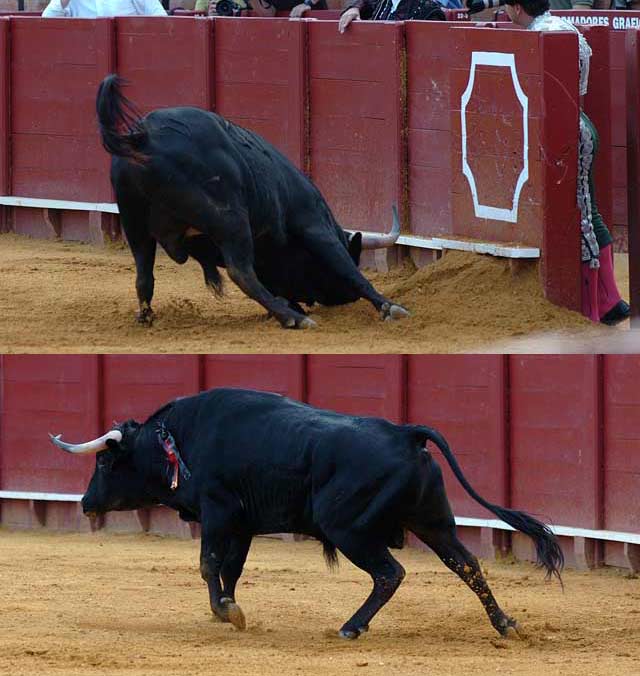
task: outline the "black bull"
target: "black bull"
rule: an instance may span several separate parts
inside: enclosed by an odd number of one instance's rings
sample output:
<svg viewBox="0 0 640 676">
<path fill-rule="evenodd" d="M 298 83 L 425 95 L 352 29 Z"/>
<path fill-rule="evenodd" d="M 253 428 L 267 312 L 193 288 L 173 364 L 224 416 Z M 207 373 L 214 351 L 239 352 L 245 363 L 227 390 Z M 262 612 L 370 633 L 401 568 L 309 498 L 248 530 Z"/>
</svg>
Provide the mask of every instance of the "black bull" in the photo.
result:
<svg viewBox="0 0 640 676">
<path fill-rule="evenodd" d="M 234 597 L 253 535 L 284 532 L 308 534 L 322 541 L 328 563 L 336 563 L 336 549 L 373 578 L 373 592 L 339 631 L 345 638 L 357 638 L 400 585 L 405 573 L 388 548 L 402 545 L 404 528 L 412 532 L 425 543 L 477 594 L 495 629 L 503 636 L 519 630 L 517 623 L 500 609 L 484 578 L 476 559 L 457 538 L 454 517 L 448 502 L 440 468 L 426 448 L 427 441 L 435 442 L 465 490 L 480 504 L 534 541 L 540 566 L 559 577 L 564 558 L 554 535 L 545 525 L 522 512 L 496 506 L 484 500 L 469 486 L 444 438 L 434 429 L 417 425 L 396 425 L 382 419 L 349 416 L 318 409 L 275 394 L 224 388 L 173 401 L 151 416 L 143 425 L 130 420 L 94 441 L 72 446 L 61 441 L 60 435 L 51 439 L 64 450 L 75 452 L 98 452 L 96 469 L 82 501 L 85 514 L 142 508 L 161 503 L 177 509 L 181 518 L 202 523 L 200 571 L 208 586 L 211 610 L 221 619 L 244 629 L 244 616 Z M 168 430 L 184 465 L 177 473 L 161 443 L 158 430 Z M 177 487 L 173 491 L 170 482 L 177 476 Z"/>
<path fill-rule="evenodd" d="M 394 236 L 348 234 L 337 223 L 321 194 L 309 179 L 262 137 L 213 113 L 196 108 L 182 107 L 157 110 L 142 118 L 122 94 L 120 78 L 111 74 L 100 85 L 96 105 L 103 145 L 112 156 L 111 175 L 123 228 L 136 263 L 136 287 L 139 304 L 138 321 L 152 323 L 153 272 L 157 241 L 175 262 L 184 263 L 190 256 L 202 266 L 206 285 L 221 294 L 221 279 L 218 268 L 224 266 L 233 282 L 246 294 L 266 308 L 284 327 L 305 328 L 315 325 L 299 304 L 340 305 L 362 298 L 369 300 L 384 319 L 398 319 L 409 313 L 380 294 L 358 270 L 361 249 L 392 245 L 400 232 L 394 209 Z"/>
</svg>

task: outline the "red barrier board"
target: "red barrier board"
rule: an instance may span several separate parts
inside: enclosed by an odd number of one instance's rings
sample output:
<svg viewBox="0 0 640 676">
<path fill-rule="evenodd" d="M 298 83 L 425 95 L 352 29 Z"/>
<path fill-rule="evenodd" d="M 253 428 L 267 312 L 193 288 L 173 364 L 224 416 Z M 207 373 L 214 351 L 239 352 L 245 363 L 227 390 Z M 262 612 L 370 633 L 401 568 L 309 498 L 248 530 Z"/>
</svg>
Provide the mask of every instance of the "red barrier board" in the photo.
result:
<svg viewBox="0 0 640 676">
<path fill-rule="evenodd" d="M 630 532 L 640 532 L 640 389 L 637 385 L 640 381 L 640 355 L 604 355 L 604 509 L 605 529 Z"/>
<path fill-rule="evenodd" d="M 9 39 L 9 20 L 3 18 L 0 22 L 0 195 L 6 195 L 10 193 L 10 125 L 9 66 L 10 62 Z M 2 218 L 0 215 L 0 232 L 4 231 Z"/>
<path fill-rule="evenodd" d="M 306 171 L 305 117 L 307 101 L 306 82 L 306 22 L 277 19 L 244 18 L 240 20 L 232 18 L 216 18 L 214 31 L 216 111 L 236 123 L 255 131 L 272 143 L 298 167 Z"/>
<path fill-rule="evenodd" d="M 73 442 L 83 441 L 98 436 L 100 415 L 98 392 L 98 356 L 3 355 L 3 394 L 0 415 L 0 473 L 2 490 L 83 493 L 94 465 L 94 458 L 80 458 L 54 448 L 49 441 L 48 433 L 62 433 L 64 439 Z"/>
<path fill-rule="evenodd" d="M 187 396 L 198 392 L 200 379 L 199 358 L 195 355 L 103 355 L 103 406 L 105 430 L 109 428 L 114 420 L 120 422 L 132 418 L 142 422 L 159 408 L 179 396 Z"/>
<path fill-rule="evenodd" d="M 451 355 L 444 359 L 439 355 L 409 355 L 408 360 L 407 385 L 407 422 L 433 427 L 443 434 L 471 485 L 483 498 L 501 505 L 509 505 L 508 449 L 507 444 L 507 383 L 506 358 L 502 355 Z M 429 443 L 429 448 L 443 470 L 448 495 L 457 516 L 493 518 L 490 513 L 469 497 L 451 471 L 435 445 Z"/>
<path fill-rule="evenodd" d="M 511 479 L 513 508 L 529 511 L 557 525 L 567 525 L 588 528 L 602 528 L 602 500 L 600 480 L 601 449 L 599 419 L 600 357 L 589 355 L 545 355 L 541 356 L 510 356 Z"/>
<path fill-rule="evenodd" d="M 84 201 L 111 201 L 108 157 L 101 148 L 95 118 L 95 100 L 98 86 L 106 74 L 114 70 L 114 50 L 113 21 L 109 19 L 67 19 L 60 21 L 35 18 L 11 18 L 11 103 L 12 195 Z"/>
<path fill-rule="evenodd" d="M 305 399 L 305 383 L 304 356 L 300 355 L 205 355 L 204 360 L 204 387 L 207 389 L 215 387 L 237 387 L 270 391 L 301 400 Z"/>
<path fill-rule="evenodd" d="M 205 20 L 193 20 L 170 17 L 120 17 L 116 19 L 117 53 L 117 73 L 132 83 L 126 94 L 142 112 L 146 113 L 157 108 L 177 106 L 197 106 L 208 110 L 213 108 L 214 84 L 213 75 L 212 22 Z"/>
<path fill-rule="evenodd" d="M 452 171 L 449 67 L 459 59 L 453 37 L 460 33 L 452 33 L 450 24 L 437 22 L 410 21 L 405 24 L 407 75 L 408 161 L 409 217 L 411 234 L 426 237 L 453 233 L 451 195 Z"/>
<path fill-rule="evenodd" d="M 616 249 L 621 250 L 626 247 L 628 219 L 627 206 L 627 181 L 626 166 L 627 144 L 625 133 L 625 120 L 627 104 L 627 88 L 625 78 L 626 59 L 625 54 L 625 32 L 629 29 L 636 29 L 640 27 L 640 12 L 636 11 L 586 10 L 582 11 L 565 10 L 552 12 L 568 19 L 573 23 L 580 26 L 602 26 L 610 32 L 609 51 L 610 70 L 607 78 L 610 84 L 610 96 L 608 100 L 608 124 L 610 129 L 612 148 L 610 159 L 610 172 L 612 180 L 612 217 L 609 223 L 616 242 Z M 590 87 L 595 84 L 595 78 L 590 76 Z M 594 52 L 594 60 L 599 57 Z"/>
<path fill-rule="evenodd" d="M 357 415 L 382 416 L 398 424 L 405 420 L 404 402 L 404 357 L 400 355 L 307 355 L 307 401 L 314 406 Z"/>
<path fill-rule="evenodd" d="M 627 74 L 628 82 L 627 134 L 629 191 L 628 189 L 629 219 L 628 247 L 629 253 L 629 279 L 632 326 L 637 329 L 640 325 L 640 86 L 640 31 L 627 31 L 626 42 Z"/>
<path fill-rule="evenodd" d="M 354 22 L 344 34 L 338 34 L 335 22 L 308 22 L 308 43 L 310 102 L 310 148 L 311 176 L 327 200 L 337 219 L 343 227 L 377 231 L 388 230 L 391 222 L 391 204 L 404 208 L 404 194 L 402 134 L 403 80 L 402 70 L 403 24 L 388 22 Z"/>
</svg>

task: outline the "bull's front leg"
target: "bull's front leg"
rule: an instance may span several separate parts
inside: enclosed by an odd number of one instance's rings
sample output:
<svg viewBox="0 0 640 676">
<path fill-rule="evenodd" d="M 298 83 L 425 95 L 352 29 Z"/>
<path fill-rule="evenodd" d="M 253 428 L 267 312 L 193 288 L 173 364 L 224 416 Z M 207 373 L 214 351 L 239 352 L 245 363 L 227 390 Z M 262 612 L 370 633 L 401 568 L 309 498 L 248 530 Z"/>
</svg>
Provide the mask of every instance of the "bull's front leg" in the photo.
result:
<svg viewBox="0 0 640 676">
<path fill-rule="evenodd" d="M 310 318 L 292 308 L 286 300 L 272 295 L 260 282 L 253 267 L 253 251 L 252 242 L 249 236 L 239 237 L 236 232 L 236 240 L 228 241 L 222 246 L 225 263 L 229 276 L 245 294 L 262 305 L 270 315 L 275 317 L 284 328 L 311 328 L 316 326 L 315 322 Z"/>
</svg>

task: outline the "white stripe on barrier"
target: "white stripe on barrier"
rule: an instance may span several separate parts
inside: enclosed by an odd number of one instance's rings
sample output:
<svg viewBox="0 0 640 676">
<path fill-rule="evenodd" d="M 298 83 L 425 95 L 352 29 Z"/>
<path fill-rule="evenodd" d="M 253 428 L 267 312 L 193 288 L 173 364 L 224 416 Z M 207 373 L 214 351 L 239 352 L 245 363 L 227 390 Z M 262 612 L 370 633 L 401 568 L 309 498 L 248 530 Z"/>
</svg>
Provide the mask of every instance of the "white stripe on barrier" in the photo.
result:
<svg viewBox="0 0 640 676">
<path fill-rule="evenodd" d="M 72 502 L 80 502 L 83 496 L 82 494 L 53 493 L 39 492 L 33 492 L 0 490 L 0 499 L 34 500 L 41 501 Z"/>
<path fill-rule="evenodd" d="M 526 247 L 510 246 L 493 243 L 450 239 L 421 237 L 409 235 L 402 235 L 397 240 L 398 244 L 402 245 L 435 250 L 450 249 L 468 251 L 508 258 L 540 258 L 540 249 L 535 247 Z M 119 214 L 117 203 L 103 203 L 11 196 L 0 196 L 0 205 L 8 206 L 50 209 L 63 209 L 83 211 L 92 211 Z M 363 234 L 381 234 L 363 232 Z"/>
<path fill-rule="evenodd" d="M 549 528 L 557 535 L 575 537 L 623 542 L 634 544 L 640 544 L 640 534 L 622 532 L 605 530 L 596 530 L 573 527 L 549 525 Z M 493 519 L 485 519 L 465 517 L 455 517 L 456 524 L 460 526 L 484 527 L 513 531 L 516 530 L 501 520 Z"/>
<path fill-rule="evenodd" d="M 603 530 L 596 530 L 562 526 L 549 526 L 556 535 L 623 542 L 634 544 L 640 544 L 640 534 Z M 0 499 L 13 499 L 74 502 L 79 502 L 83 496 L 76 494 L 33 492 L 0 490 Z M 484 527 L 513 531 L 516 530 L 499 519 L 486 519 L 455 516 L 457 526 Z"/>
<path fill-rule="evenodd" d="M 0 196 L 0 205 L 8 206 L 27 207 L 49 209 L 63 209 L 85 211 L 93 211 L 119 214 L 117 204 L 113 203 L 105 203 L 87 202 L 63 200 L 12 196 Z"/>
</svg>

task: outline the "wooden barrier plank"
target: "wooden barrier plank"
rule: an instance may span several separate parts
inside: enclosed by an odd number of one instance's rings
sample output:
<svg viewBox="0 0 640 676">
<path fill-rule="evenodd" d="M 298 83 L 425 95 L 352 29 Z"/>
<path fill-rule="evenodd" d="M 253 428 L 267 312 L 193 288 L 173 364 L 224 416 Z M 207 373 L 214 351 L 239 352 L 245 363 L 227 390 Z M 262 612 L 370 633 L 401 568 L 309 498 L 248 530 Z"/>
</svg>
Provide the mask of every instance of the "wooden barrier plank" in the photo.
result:
<svg viewBox="0 0 640 676">
<path fill-rule="evenodd" d="M 315 406 L 350 414 L 380 416 L 401 424 L 405 419 L 405 409 L 404 404 L 405 382 L 404 376 L 405 358 L 401 355 L 307 355 L 307 401 Z"/>
<path fill-rule="evenodd" d="M 0 19 L 0 195 L 10 195 L 10 95 L 9 82 L 10 64 L 9 19 Z M 9 231 L 8 211 L 5 207 L 0 206 L 0 233 Z"/>
<path fill-rule="evenodd" d="M 338 33 L 334 22 L 307 22 L 310 89 L 310 169 L 312 178 L 326 198 L 338 221 L 345 227 L 376 231 L 386 230 L 391 219 L 391 204 L 397 204 L 404 214 L 405 194 L 402 103 L 404 98 L 403 55 L 403 24 L 387 22 L 355 22 L 343 36 Z M 363 135 L 376 140 L 366 145 L 361 142 Z"/>
<path fill-rule="evenodd" d="M 194 20 L 175 17 L 120 17 L 116 18 L 118 73 L 131 83 L 126 94 L 142 112 L 146 113 L 157 108 L 176 106 L 195 106 L 210 110 L 214 104 L 212 21 L 204 19 Z"/>
<path fill-rule="evenodd" d="M 195 355 L 103 355 L 103 406 L 105 425 L 109 427 L 114 419 L 120 422 L 132 418 L 142 422 L 159 408 L 178 396 L 186 396 L 198 393 L 200 386 L 200 372 L 199 357 Z"/>
<path fill-rule="evenodd" d="M 637 385 L 640 381 L 640 355 L 604 355 L 604 527 L 609 530 L 632 532 L 640 532 L 640 510 L 636 508 L 640 491 L 640 389 Z"/>
<path fill-rule="evenodd" d="M 299 168 L 307 170 L 306 126 L 305 121 L 307 100 L 306 40 L 307 22 L 284 19 L 237 18 L 227 17 L 215 19 L 215 67 L 216 111 L 236 123 L 260 134 L 273 144 Z"/>
<path fill-rule="evenodd" d="M 0 413 L 0 464 L 1 488 L 5 490 L 17 490 L 78 493 L 83 492 L 95 462 L 93 457 L 80 458 L 56 450 L 49 441 L 48 433 L 63 433 L 65 439 L 71 441 L 83 441 L 99 435 L 98 357 L 85 355 L 4 355 L 2 379 L 3 398 Z"/>
<path fill-rule="evenodd" d="M 578 59 L 566 58 L 577 51 L 577 36 L 566 33 L 540 33 L 543 72 L 542 93 L 546 111 L 544 119 L 542 136 L 545 155 L 545 192 L 543 232 L 543 254 L 541 272 L 543 287 L 546 297 L 555 303 L 580 312 L 581 306 L 580 217 L 576 202 L 578 151 L 577 140 L 579 125 L 578 75 Z"/>
<path fill-rule="evenodd" d="M 634 328 L 640 327 L 640 85 L 640 35 L 637 30 L 627 32 L 626 52 L 627 58 L 628 98 L 627 118 L 628 176 L 629 182 L 628 197 L 629 229 L 629 278 L 631 309 L 631 323 Z"/>
<path fill-rule="evenodd" d="M 507 375 L 507 358 L 502 355 L 410 355 L 408 359 L 407 380 L 407 422 L 433 427 L 442 433 L 447 440 L 469 482 L 480 495 L 489 501 L 505 506 L 509 505 Z M 430 443 L 429 448 L 443 469 L 448 495 L 457 516 L 491 518 L 491 514 L 471 498 L 462 487 L 435 446 Z"/>
<path fill-rule="evenodd" d="M 274 392 L 300 400 L 305 400 L 305 357 L 301 355 L 205 355 L 204 360 L 204 378 L 203 387 L 207 389 L 215 387 L 238 387 L 262 390 Z"/>
<path fill-rule="evenodd" d="M 599 357 L 590 355 L 510 356 L 511 482 L 512 507 L 524 509 L 556 524 L 598 529 L 603 528 L 600 462 L 600 382 Z"/>
<path fill-rule="evenodd" d="M 12 147 L 13 151 L 12 194 L 16 195 L 88 201 L 111 201 L 111 189 L 108 176 L 108 158 L 101 147 L 95 123 L 95 99 L 99 83 L 114 66 L 113 19 L 86 20 L 68 19 L 63 22 L 20 17 L 11 19 Z"/>
</svg>

